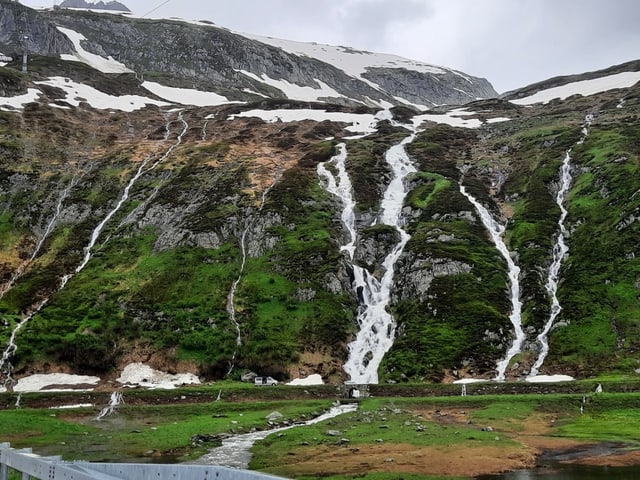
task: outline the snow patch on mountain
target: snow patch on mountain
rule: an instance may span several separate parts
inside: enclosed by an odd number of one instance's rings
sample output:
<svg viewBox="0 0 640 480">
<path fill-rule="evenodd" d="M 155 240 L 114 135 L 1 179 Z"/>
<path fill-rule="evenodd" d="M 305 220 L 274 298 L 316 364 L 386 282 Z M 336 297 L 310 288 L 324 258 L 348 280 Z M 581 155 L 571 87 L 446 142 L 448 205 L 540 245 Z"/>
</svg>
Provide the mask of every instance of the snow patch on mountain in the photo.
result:
<svg viewBox="0 0 640 480">
<path fill-rule="evenodd" d="M 301 42 L 236 32 L 240 35 L 281 49 L 292 54 L 314 58 L 339 68 L 349 75 L 367 81 L 361 76 L 370 68 L 403 68 L 424 73 L 443 74 L 450 70 L 394 55 L 368 52 L 341 46 L 334 46 L 322 44 Z M 463 77 L 468 80 L 468 77 Z"/>
<path fill-rule="evenodd" d="M 260 76 L 244 70 L 236 70 L 239 72 L 255 80 L 278 89 L 284 93 L 289 99 L 305 101 L 317 101 L 327 97 L 344 98 L 344 96 L 325 83 L 317 79 L 314 80 L 320 88 L 315 88 L 293 84 L 285 80 L 276 80 L 269 77 L 264 73 Z"/>
<path fill-rule="evenodd" d="M 350 124 L 344 129 L 350 132 L 362 134 L 369 134 L 375 132 L 376 127 L 378 120 L 373 114 L 362 114 L 335 112 L 328 112 L 324 110 L 300 109 L 287 109 L 265 110 L 255 109 L 228 116 L 228 121 L 237 118 L 257 117 L 268 123 L 283 122 L 297 122 L 307 120 L 311 120 L 320 122 L 325 121 L 340 122 Z"/>
<path fill-rule="evenodd" d="M 478 113 L 462 108 L 458 108 L 439 114 L 428 113 L 414 116 L 412 120 L 413 123 L 416 128 L 425 121 L 429 121 L 437 123 L 446 124 L 454 127 L 473 128 L 478 128 L 484 124 L 482 123 L 494 123 L 508 121 L 511 119 L 504 117 L 497 117 L 489 119 L 484 122 L 477 118 L 473 118 Z"/>
<path fill-rule="evenodd" d="M 42 92 L 37 89 L 29 88 L 26 94 L 10 97 L 0 97 L 0 111 L 9 111 L 17 109 L 21 109 L 27 104 L 32 102 L 37 101 Z"/>
<path fill-rule="evenodd" d="M 100 91 L 90 86 L 76 82 L 64 77 L 52 77 L 44 81 L 36 82 L 36 84 L 56 87 L 65 91 L 66 95 L 65 102 L 76 107 L 82 102 L 88 103 L 91 107 L 102 110 L 117 110 L 131 112 L 143 108 L 148 105 L 168 106 L 168 103 L 141 96 L 133 95 L 113 96 Z"/>
<path fill-rule="evenodd" d="M 141 85 L 152 93 L 170 102 L 184 105 L 205 106 L 213 106 L 231 103 L 243 103 L 241 102 L 232 102 L 225 97 L 216 93 L 190 89 L 171 87 L 165 86 L 155 82 L 146 81 Z"/>
<path fill-rule="evenodd" d="M 542 90 L 530 96 L 518 99 L 510 100 L 512 103 L 520 105 L 529 105 L 537 103 L 547 103 L 555 99 L 564 99 L 577 94 L 587 96 L 618 88 L 626 88 L 630 87 L 640 80 L 640 72 L 623 72 L 593 79 L 574 82 L 560 86 Z"/>
<path fill-rule="evenodd" d="M 120 377 L 115 380 L 126 386 L 139 386 L 152 389 L 174 389 L 179 386 L 201 383 L 198 377 L 193 374 L 189 373 L 171 374 L 154 369 L 147 365 L 140 363 L 133 363 L 126 366 L 121 373 Z"/>
<path fill-rule="evenodd" d="M 76 55 L 65 54 L 61 54 L 62 60 L 78 61 L 88 65 L 103 73 L 134 73 L 129 69 L 123 64 L 117 61 L 111 57 L 105 58 L 87 51 L 82 47 L 81 42 L 86 41 L 86 37 L 76 31 L 58 26 L 57 29 L 71 40 L 76 51 Z"/>
<path fill-rule="evenodd" d="M 95 376 L 89 376 L 59 373 L 51 374 L 37 374 L 21 378 L 14 387 L 14 392 L 36 392 L 45 390 L 49 392 L 74 391 L 89 391 L 93 389 L 92 387 L 99 383 L 100 378 Z"/>
</svg>

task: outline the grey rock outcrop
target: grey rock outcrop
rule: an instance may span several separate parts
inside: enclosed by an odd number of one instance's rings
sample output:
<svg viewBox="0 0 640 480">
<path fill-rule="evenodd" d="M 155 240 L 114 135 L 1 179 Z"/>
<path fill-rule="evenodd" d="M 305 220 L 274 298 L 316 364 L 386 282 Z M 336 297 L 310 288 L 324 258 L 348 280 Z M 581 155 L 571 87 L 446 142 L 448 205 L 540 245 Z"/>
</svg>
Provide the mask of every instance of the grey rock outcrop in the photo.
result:
<svg viewBox="0 0 640 480">
<path fill-rule="evenodd" d="M 57 30 L 54 24 L 46 20 L 42 14 L 19 3 L 4 1 L 0 3 L 0 45 L 4 54 L 10 54 L 14 52 L 22 52 L 22 44 L 31 53 L 43 55 L 50 55 L 69 54 L 73 52 L 73 44 L 64 34 Z M 21 38 L 24 34 L 27 38 Z"/>
</svg>

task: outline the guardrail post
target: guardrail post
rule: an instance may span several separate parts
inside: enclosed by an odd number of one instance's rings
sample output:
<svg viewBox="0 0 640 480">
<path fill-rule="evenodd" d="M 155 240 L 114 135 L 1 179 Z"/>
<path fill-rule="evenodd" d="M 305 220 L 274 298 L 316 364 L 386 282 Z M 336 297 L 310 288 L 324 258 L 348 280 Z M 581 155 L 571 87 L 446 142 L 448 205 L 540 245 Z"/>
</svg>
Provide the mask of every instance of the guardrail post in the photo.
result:
<svg viewBox="0 0 640 480">
<path fill-rule="evenodd" d="M 16 452 L 21 453 L 31 454 L 32 452 L 32 448 L 24 448 L 26 449 L 21 449 Z M 28 473 L 24 472 L 20 472 L 22 473 L 21 480 L 29 480 L 32 478 L 31 477 Z"/>
<path fill-rule="evenodd" d="M 5 462 L 5 458 L 4 451 L 8 451 L 10 448 L 10 443 L 1 443 L 0 446 L 0 480 L 8 480 L 8 467 Z"/>
</svg>

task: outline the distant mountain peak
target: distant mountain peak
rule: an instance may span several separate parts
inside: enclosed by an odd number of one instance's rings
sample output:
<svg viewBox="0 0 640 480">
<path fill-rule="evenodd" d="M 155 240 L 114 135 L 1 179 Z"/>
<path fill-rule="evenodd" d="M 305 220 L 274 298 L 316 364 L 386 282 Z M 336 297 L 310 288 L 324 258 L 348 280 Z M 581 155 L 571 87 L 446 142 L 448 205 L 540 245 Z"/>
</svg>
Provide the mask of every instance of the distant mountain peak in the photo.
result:
<svg viewBox="0 0 640 480">
<path fill-rule="evenodd" d="M 61 8 L 82 8 L 104 10 L 109 10 L 127 12 L 131 11 L 123 4 L 117 1 L 111 1 L 105 2 L 101 0 L 97 2 L 88 2 L 84 0 L 64 0 L 60 5 Z"/>
</svg>

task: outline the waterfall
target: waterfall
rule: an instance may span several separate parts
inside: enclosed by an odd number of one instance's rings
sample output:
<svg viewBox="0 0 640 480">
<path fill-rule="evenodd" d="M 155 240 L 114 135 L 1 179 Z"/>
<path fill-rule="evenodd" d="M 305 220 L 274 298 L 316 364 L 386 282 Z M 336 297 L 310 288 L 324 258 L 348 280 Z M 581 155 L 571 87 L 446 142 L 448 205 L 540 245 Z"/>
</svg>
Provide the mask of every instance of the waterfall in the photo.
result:
<svg viewBox="0 0 640 480">
<path fill-rule="evenodd" d="M 94 420 L 99 421 L 106 416 L 110 416 L 116 413 L 117 409 L 120 405 L 124 404 L 123 394 L 119 392 L 113 392 L 111 395 L 109 404 L 101 410 Z"/>
<path fill-rule="evenodd" d="M 565 202 L 571 186 L 571 148 L 566 153 L 560 171 L 560 185 L 555 200 L 561 212 L 558 222 L 558 235 L 552 251 L 552 261 L 549 268 L 545 288 L 551 301 L 551 311 L 548 319 L 536 340 L 540 347 L 538 356 L 532 368 L 529 377 L 537 376 L 549 352 L 548 335 L 562 309 L 557 294 L 560 270 L 562 263 L 568 252 L 569 248 L 566 242 L 567 230 L 565 226 L 565 222 L 568 212 L 565 206 Z M 593 115 L 586 115 L 582 132 L 582 136 L 576 144 L 582 144 L 588 135 L 588 129 L 593 121 Z"/>
<path fill-rule="evenodd" d="M 347 150 L 345 143 L 337 144 L 338 154 L 325 163 L 334 165 L 337 171 L 337 178 L 328 171 L 323 163 L 318 164 L 318 171 L 319 175 L 327 180 L 327 191 L 340 198 L 343 205 L 343 209 L 341 215 L 341 220 L 349 234 L 349 242 L 341 246 L 339 250 L 347 252 L 351 261 L 353 261 L 355 250 L 355 243 L 357 235 L 355 225 L 355 214 L 354 209 L 356 204 L 352 194 L 352 185 L 346 169 Z"/>
<path fill-rule="evenodd" d="M 556 242 L 552 251 L 552 262 L 548 271 L 548 276 L 545 288 L 551 300 L 551 309 L 549 317 L 542 331 L 537 337 L 537 341 L 540 346 L 538 357 L 531 370 L 530 376 L 536 376 L 546 357 L 549 351 L 548 338 L 548 334 L 554 324 L 557 317 L 562 309 L 557 294 L 560 270 L 563 260 L 569 249 L 565 241 L 566 235 L 566 228 L 564 224 L 568 212 L 564 205 L 565 199 L 571 184 L 571 159 L 570 150 L 566 154 L 560 172 L 560 187 L 556 195 L 555 200 L 561 211 L 558 223 L 559 230 Z"/>
<path fill-rule="evenodd" d="M 66 285 L 70 279 L 84 269 L 91 258 L 94 247 L 102 231 L 109 220 L 117 213 L 128 198 L 130 190 L 141 176 L 155 168 L 172 153 L 175 148 L 181 144 L 182 140 L 188 129 L 188 125 L 182 116 L 182 112 L 179 112 L 178 119 L 183 125 L 183 129 L 179 135 L 177 141 L 161 156 L 147 168 L 151 159 L 148 158 L 143 161 L 138 168 L 135 175 L 132 177 L 126 186 L 120 199 L 115 206 L 98 225 L 93 231 L 89 243 L 84 249 L 84 256 L 82 261 L 75 269 L 73 273 L 68 273 L 62 277 L 60 283 L 54 293 L 61 291 Z M 18 333 L 28 321 L 41 310 L 48 302 L 52 294 L 41 301 L 14 327 L 7 346 L 0 359 L 0 375 L 5 370 L 6 384 L 12 384 L 12 374 L 13 367 L 10 362 L 11 357 L 14 355 L 17 348 L 15 341 Z M 170 131 L 169 128 L 172 122 L 167 122 L 167 134 L 165 139 L 167 139 Z"/>
<path fill-rule="evenodd" d="M 417 136 L 414 132 L 397 145 L 393 146 L 387 151 L 385 158 L 393 173 L 393 177 L 384 195 L 381 205 L 381 213 L 375 222 L 395 227 L 400 235 L 400 240 L 384 260 L 382 266 L 384 273 L 380 281 L 359 265 L 353 264 L 354 279 L 353 284 L 359 303 L 357 315 L 359 330 L 355 339 L 349 345 L 349 357 L 343 367 L 345 371 L 356 384 L 378 383 L 378 369 L 386 352 L 391 348 L 395 337 L 395 322 L 393 316 L 387 311 L 390 301 L 396 264 L 410 237 L 402 228 L 401 212 L 407 192 L 404 183 L 407 176 L 416 171 L 406 151 L 406 146 Z M 355 226 L 354 201 L 352 194 L 352 187 L 345 166 L 347 154 L 344 144 L 339 144 L 339 153 L 327 163 L 334 163 L 337 171 L 337 179 L 321 164 L 318 168 L 318 174 L 327 179 L 327 190 L 341 199 L 343 206 L 341 218 L 349 234 L 349 242 L 341 246 L 341 250 L 348 252 L 349 258 L 353 263 L 357 235 Z"/>
<path fill-rule="evenodd" d="M 235 307 L 235 293 L 244 273 L 247 258 L 246 245 L 246 238 L 249 230 L 254 223 L 251 219 L 243 230 L 240 240 L 241 256 L 242 258 L 239 273 L 236 279 L 233 283 L 227 297 L 226 309 L 232 323 L 236 331 L 236 348 L 232 356 L 229 369 L 226 376 L 229 376 L 235 367 L 235 362 L 237 357 L 238 349 L 242 344 L 241 331 L 239 322 L 237 321 Z M 268 194 L 280 178 L 280 174 L 276 174 L 272 183 L 262 192 L 261 202 L 257 211 L 259 213 L 263 210 L 266 200 Z"/>
<path fill-rule="evenodd" d="M 45 241 L 53 230 L 61 213 L 63 204 L 69 193 L 76 183 L 76 177 L 74 177 L 63 191 L 58 199 L 53 215 L 49 221 L 43 233 L 29 259 L 20 266 L 8 282 L 0 288 L 0 299 L 2 299 L 5 295 L 21 277 L 25 270 L 37 257 Z"/>
<path fill-rule="evenodd" d="M 178 115 L 178 119 L 183 125 L 183 130 L 179 135 L 177 141 L 160 157 L 147 168 L 150 161 L 149 157 L 142 161 L 135 174 L 130 180 L 126 186 L 121 197 L 114 208 L 109 212 L 93 231 L 89 243 L 84 250 L 85 254 L 82 262 L 75 269 L 76 274 L 83 270 L 91 258 L 93 249 L 103 229 L 110 220 L 120 209 L 124 203 L 128 200 L 130 191 L 139 178 L 143 175 L 154 169 L 173 152 L 173 150 L 181 144 L 182 140 L 188 129 L 188 124 L 184 120 L 181 111 Z M 169 132 L 169 127 L 172 122 L 167 122 L 167 137 Z"/>
<path fill-rule="evenodd" d="M 503 240 L 503 235 L 506 227 L 498 223 L 491 215 L 487 209 L 476 200 L 473 196 L 466 192 L 465 187 L 460 183 L 460 192 L 472 203 L 479 215 L 483 224 L 490 234 L 492 240 L 496 247 L 507 263 L 508 269 L 508 275 L 510 283 L 510 296 L 512 308 L 509 318 L 514 328 L 515 337 L 512 345 L 508 351 L 505 358 L 499 362 L 496 368 L 497 371 L 496 380 L 501 381 L 505 380 L 505 372 L 511 360 L 516 354 L 520 353 L 525 337 L 521 324 L 521 317 L 522 305 L 520 297 L 520 288 L 519 279 L 520 269 L 513 260 Z"/>
</svg>

